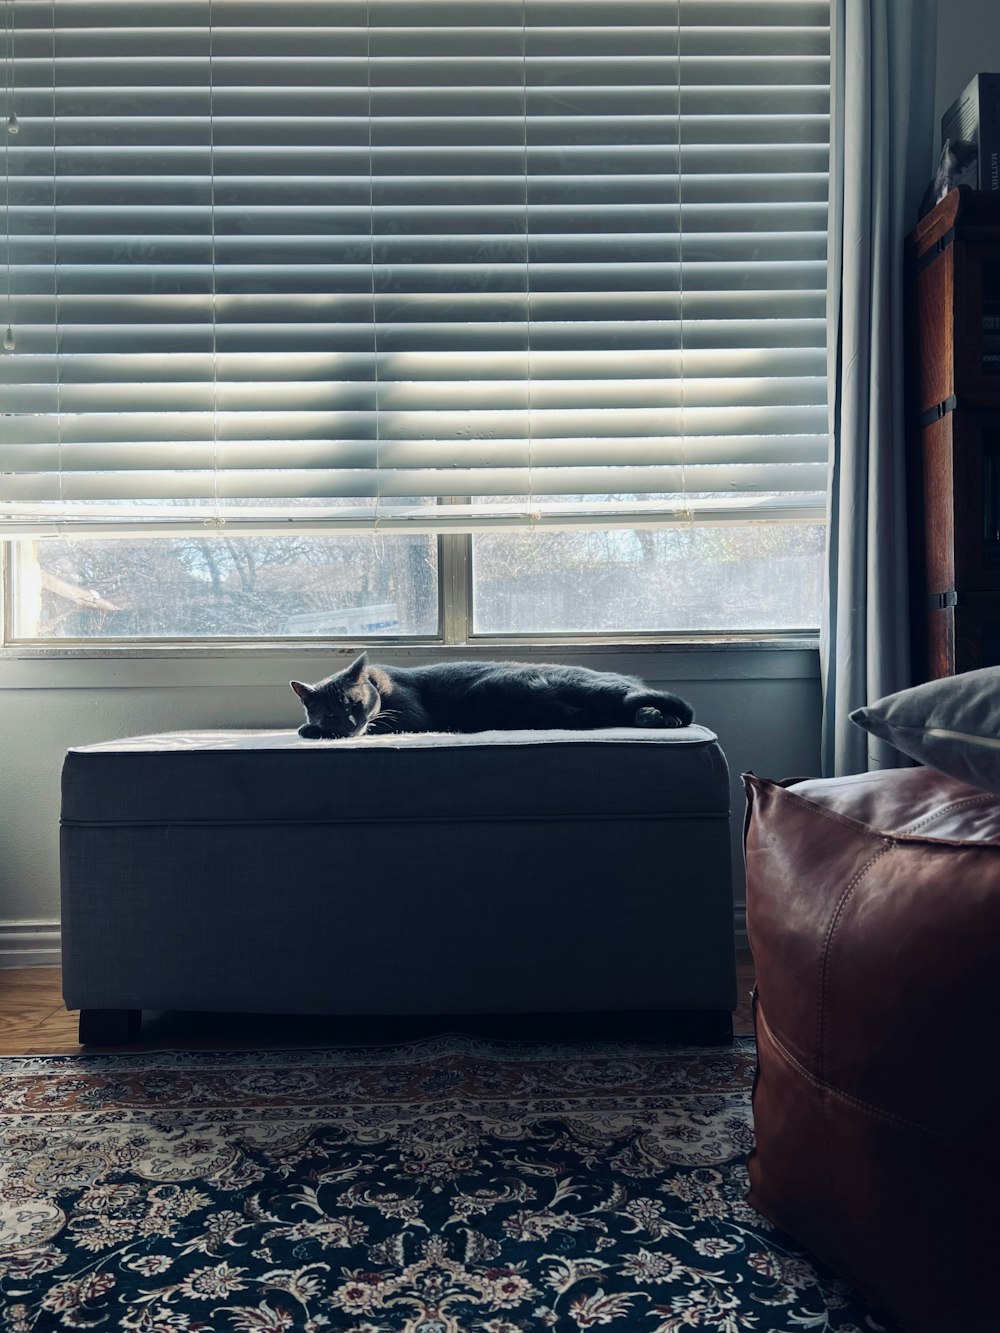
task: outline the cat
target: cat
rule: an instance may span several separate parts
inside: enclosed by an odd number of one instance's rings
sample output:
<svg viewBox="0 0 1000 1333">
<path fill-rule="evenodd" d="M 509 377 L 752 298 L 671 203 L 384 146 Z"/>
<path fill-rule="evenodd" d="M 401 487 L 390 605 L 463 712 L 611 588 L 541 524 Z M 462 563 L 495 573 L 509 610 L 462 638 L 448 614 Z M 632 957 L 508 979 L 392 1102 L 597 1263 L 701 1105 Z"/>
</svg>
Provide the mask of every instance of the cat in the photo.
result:
<svg viewBox="0 0 1000 1333">
<path fill-rule="evenodd" d="M 675 728 L 688 726 L 695 716 L 691 705 L 681 698 L 652 688 L 637 677 L 573 666 L 460 661 L 407 668 L 369 665 L 365 651 L 350 666 L 312 685 L 293 680 L 289 684 L 305 708 L 306 720 L 297 733 L 306 739 L 332 739 L 401 732 L 468 732 L 527 729 L 590 729 L 620 726 Z"/>
</svg>

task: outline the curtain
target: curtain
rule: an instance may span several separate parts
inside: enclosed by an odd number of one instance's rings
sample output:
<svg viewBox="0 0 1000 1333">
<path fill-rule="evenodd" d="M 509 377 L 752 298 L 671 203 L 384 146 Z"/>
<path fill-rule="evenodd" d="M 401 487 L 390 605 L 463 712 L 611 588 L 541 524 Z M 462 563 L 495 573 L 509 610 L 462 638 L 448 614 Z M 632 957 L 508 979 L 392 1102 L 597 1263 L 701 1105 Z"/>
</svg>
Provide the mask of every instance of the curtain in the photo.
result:
<svg viewBox="0 0 1000 1333">
<path fill-rule="evenodd" d="M 821 637 L 823 692 L 823 772 L 828 776 L 898 765 L 905 757 L 850 723 L 849 711 L 910 684 L 903 372 L 903 242 L 917 220 L 917 204 L 933 169 L 936 0 L 833 0 L 831 19 L 832 48 L 829 315 L 830 410 L 832 441 L 827 595 Z"/>
</svg>

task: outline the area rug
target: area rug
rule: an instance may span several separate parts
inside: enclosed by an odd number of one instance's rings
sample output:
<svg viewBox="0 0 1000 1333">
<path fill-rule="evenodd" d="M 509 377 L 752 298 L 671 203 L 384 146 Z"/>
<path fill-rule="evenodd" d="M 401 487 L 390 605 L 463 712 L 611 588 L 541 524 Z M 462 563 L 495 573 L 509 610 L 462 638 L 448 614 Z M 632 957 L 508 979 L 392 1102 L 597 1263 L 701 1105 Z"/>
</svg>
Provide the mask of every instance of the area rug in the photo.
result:
<svg viewBox="0 0 1000 1333">
<path fill-rule="evenodd" d="M 714 1330 L 720 1333 L 898 1333 L 894 1326 L 745 1204 L 745 1158 L 751 1145 L 752 1042 L 711 1049 L 596 1044 L 546 1045 L 446 1036 L 394 1047 L 220 1053 L 178 1052 L 0 1060 L 2 1180 L 0 1187 L 0 1326 L 14 1333 L 73 1328 L 179 1333 L 351 1330 L 358 1333 L 523 1333 L 529 1330 Z"/>
</svg>

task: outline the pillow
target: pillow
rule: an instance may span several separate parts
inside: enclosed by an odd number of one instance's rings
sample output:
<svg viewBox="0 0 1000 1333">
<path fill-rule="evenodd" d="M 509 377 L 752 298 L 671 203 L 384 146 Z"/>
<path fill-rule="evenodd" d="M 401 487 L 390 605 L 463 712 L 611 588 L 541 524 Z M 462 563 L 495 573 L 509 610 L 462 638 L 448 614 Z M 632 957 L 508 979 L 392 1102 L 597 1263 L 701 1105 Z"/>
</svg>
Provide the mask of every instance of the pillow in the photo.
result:
<svg viewBox="0 0 1000 1333">
<path fill-rule="evenodd" d="M 921 684 L 887 696 L 869 706 L 856 709 L 850 715 L 853 722 L 918 761 L 976 787 L 1000 794 L 1000 667 L 989 667 Z"/>
</svg>

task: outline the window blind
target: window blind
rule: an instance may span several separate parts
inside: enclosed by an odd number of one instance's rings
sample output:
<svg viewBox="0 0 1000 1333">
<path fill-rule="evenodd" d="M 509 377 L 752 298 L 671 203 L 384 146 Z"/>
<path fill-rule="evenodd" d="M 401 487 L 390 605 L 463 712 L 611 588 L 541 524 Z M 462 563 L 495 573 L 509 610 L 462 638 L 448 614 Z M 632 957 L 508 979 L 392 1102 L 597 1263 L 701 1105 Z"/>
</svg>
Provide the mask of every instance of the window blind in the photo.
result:
<svg viewBox="0 0 1000 1333">
<path fill-rule="evenodd" d="M 532 523 L 595 526 L 819 519 L 824 512 L 827 458 L 824 317 L 829 75 L 828 0 L 222 0 L 16 0 L 6 41 L 7 99 L 18 130 L 4 135 L 8 345 L 1 358 L 0 529 L 4 534 L 173 532 L 223 522 L 229 531 L 491 528 Z"/>
</svg>

